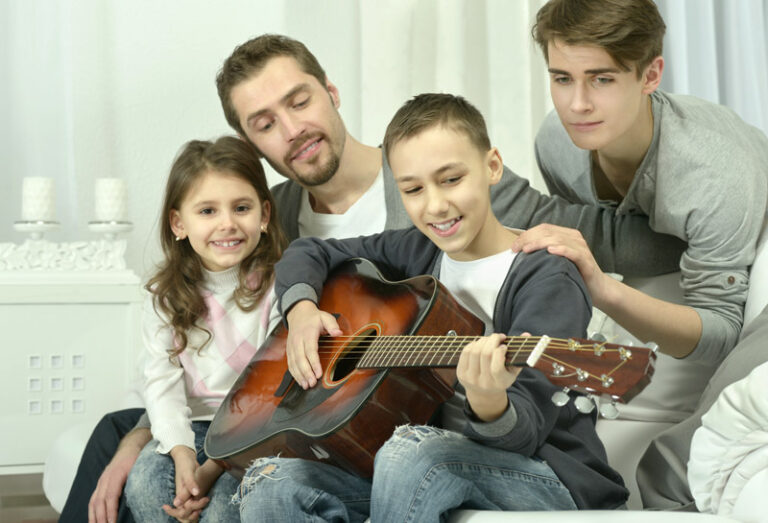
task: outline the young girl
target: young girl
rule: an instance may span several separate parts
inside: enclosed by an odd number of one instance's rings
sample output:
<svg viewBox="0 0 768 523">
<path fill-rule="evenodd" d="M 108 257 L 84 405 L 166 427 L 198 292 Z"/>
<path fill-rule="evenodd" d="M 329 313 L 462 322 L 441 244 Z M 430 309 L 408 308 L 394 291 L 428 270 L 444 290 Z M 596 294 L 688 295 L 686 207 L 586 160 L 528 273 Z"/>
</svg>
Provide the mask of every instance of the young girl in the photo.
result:
<svg viewBox="0 0 768 523">
<path fill-rule="evenodd" d="M 161 242 L 166 259 L 148 283 L 143 322 L 143 338 L 147 353 L 144 396 L 154 439 L 143 449 L 128 478 L 125 491 L 128 506 L 137 521 L 200 519 L 204 521 L 238 521 L 238 507 L 229 502 L 239 483 L 202 452 L 205 435 L 215 411 L 234 382 L 279 319 L 274 303 L 273 268 L 285 245 L 260 160 L 251 145 L 234 137 L 223 137 L 214 142 L 192 141 L 186 144 L 174 162 L 168 179 L 162 213 Z"/>
</svg>

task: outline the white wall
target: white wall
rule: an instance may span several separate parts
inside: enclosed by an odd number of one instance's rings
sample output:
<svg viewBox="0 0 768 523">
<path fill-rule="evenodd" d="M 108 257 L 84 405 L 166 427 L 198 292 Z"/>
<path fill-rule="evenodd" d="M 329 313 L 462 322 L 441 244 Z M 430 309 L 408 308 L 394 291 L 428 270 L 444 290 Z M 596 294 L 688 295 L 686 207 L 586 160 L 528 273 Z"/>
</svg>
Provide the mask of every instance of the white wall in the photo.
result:
<svg viewBox="0 0 768 523">
<path fill-rule="evenodd" d="M 542 1 L 391 0 L 387 1 L 230 0 L 217 2 L 198 0 L 0 0 L 0 41 L 9 43 L 0 54 L 4 80 L 0 84 L 0 156 L 4 173 L 0 178 L 0 241 L 24 241 L 24 235 L 13 230 L 12 222 L 20 219 L 21 179 L 25 176 L 55 176 L 60 229 L 45 237 L 57 242 L 96 238 L 86 225 L 93 217 L 93 188 L 95 177 L 123 177 L 129 186 L 129 216 L 135 227 L 129 235 L 128 266 L 145 278 L 159 256 L 156 227 L 164 182 L 174 156 L 184 142 L 194 138 L 212 138 L 229 131 L 222 114 L 214 83 L 215 73 L 235 46 L 263 32 L 284 33 L 303 41 L 314 52 L 341 93 L 341 112 L 351 133 L 366 143 L 378 145 L 391 114 L 410 96 L 427 90 L 464 94 L 486 114 L 492 139 L 500 148 L 507 165 L 526 177 L 535 171 L 532 149 L 533 134 L 548 106 L 544 65 L 529 39 L 530 21 Z M 278 175 L 270 173 L 271 182 L 281 181 Z M 544 187 L 535 176 L 534 185 Z"/>
</svg>

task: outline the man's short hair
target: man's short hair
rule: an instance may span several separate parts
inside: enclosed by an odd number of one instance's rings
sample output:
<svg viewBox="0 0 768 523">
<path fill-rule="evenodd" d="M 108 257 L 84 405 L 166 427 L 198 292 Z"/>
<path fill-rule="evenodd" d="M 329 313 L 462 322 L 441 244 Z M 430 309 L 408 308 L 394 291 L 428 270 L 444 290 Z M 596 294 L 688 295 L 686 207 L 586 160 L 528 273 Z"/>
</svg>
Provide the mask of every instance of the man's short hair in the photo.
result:
<svg viewBox="0 0 768 523">
<path fill-rule="evenodd" d="M 240 83 L 250 78 L 255 74 L 262 70 L 269 60 L 276 57 L 285 56 L 294 58 L 303 72 L 314 76 L 324 88 L 326 84 L 326 75 L 316 58 L 303 43 L 283 35 L 271 34 L 265 34 L 254 38 L 236 47 L 233 52 L 225 61 L 216 78 L 216 83 L 219 96 L 226 118 L 230 126 L 242 136 L 246 136 L 231 100 L 231 91 Z"/>
<path fill-rule="evenodd" d="M 416 96 L 406 102 L 396 113 L 390 122 L 386 130 L 383 142 L 384 151 L 388 155 L 395 144 L 403 140 L 411 138 L 433 127 L 442 126 L 464 134 L 478 150 L 484 153 L 491 149 L 490 143 L 484 118 L 477 108 L 462 97 L 449 94 L 425 93 Z"/>
<path fill-rule="evenodd" d="M 634 65 L 638 78 L 654 58 L 662 54 L 664 37 L 666 26 L 653 0 L 551 0 L 538 11 L 532 31 L 533 38 L 541 48 L 545 58 L 548 62 L 548 45 L 555 40 L 559 40 L 568 45 L 592 45 L 604 49 L 622 69 L 629 71 Z"/>
</svg>

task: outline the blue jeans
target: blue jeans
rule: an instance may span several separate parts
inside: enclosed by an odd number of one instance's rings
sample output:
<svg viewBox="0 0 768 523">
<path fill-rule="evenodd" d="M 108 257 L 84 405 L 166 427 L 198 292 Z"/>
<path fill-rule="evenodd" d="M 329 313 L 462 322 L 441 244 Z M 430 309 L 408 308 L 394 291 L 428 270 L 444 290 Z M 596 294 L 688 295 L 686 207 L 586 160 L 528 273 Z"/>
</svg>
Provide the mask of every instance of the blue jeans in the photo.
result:
<svg viewBox="0 0 768 523">
<path fill-rule="evenodd" d="M 136 522 L 176 522 L 177 520 L 168 516 L 162 509 L 163 504 L 172 505 L 175 494 L 175 468 L 173 460 L 168 454 L 159 454 L 155 451 L 159 443 L 153 439 L 142 450 L 128 477 L 125 488 L 126 502 Z M 225 471 L 217 480 L 206 495 L 211 499 L 200 516 L 200 521 L 221 522 L 239 521 L 238 505 L 232 504 L 232 496 L 237 491 L 238 481 Z M 202 421 L 194 421 L 191 426 L 195 434 L 195 442 L 198 463 L 202 464 L 207 458 L 203 450 L 204 439 L 210 422 Z"/>
<path fill-rule="evenodd" d="M 449 511 L 460 508 L 483 510 L 568 510 L 577 508 L 569 492 L 545 462 L 510 452 L 482 445 L 454 432 L 427 426 L 401 426 L 377 453 L 372 483 L 331 466 L 297 459 L 279 458 L 264 458 L 256 461 L 246 474 L 239 491 L 241 520 L 245 522 L 278 521 L 363 521 L 369 513 L 372 523 L 389 522 L 437 522 L 445 519 Z"/>
</svg>

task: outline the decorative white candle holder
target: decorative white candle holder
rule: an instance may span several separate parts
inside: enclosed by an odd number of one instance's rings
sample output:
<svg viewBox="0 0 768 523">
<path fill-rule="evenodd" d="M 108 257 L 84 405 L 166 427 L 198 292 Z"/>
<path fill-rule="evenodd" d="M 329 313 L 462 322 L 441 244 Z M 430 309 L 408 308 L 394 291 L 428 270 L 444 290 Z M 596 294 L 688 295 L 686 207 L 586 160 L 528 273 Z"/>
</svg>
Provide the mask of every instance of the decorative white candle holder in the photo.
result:
<svg viewBox="0 0 768 523">
<path fill-rule="evenodd" d="M 127 213 L 126 190 L 124 180 L 117 178 L 97 178 L 95 185 L 95 222 L 122 222 L 126 221 Z"/>
<path fill-rule="evenodd" d="M 51 231 L 59 228 L 60 223 L 49 221 L 16 221 L 14 224 L 14 229 L 21 232 L 29 233 L 31 238 L 34 240 L 41 240 L 45 232 Z"/>
<path fill-rule="evenodd" d="M 118 234 L 132 230 L 133 226 L 132 222 L 124 221 L 92 221 L 87 224 L 90 231 L 104 234 L 107 240 L 115 240 Z"/>
</svg>

